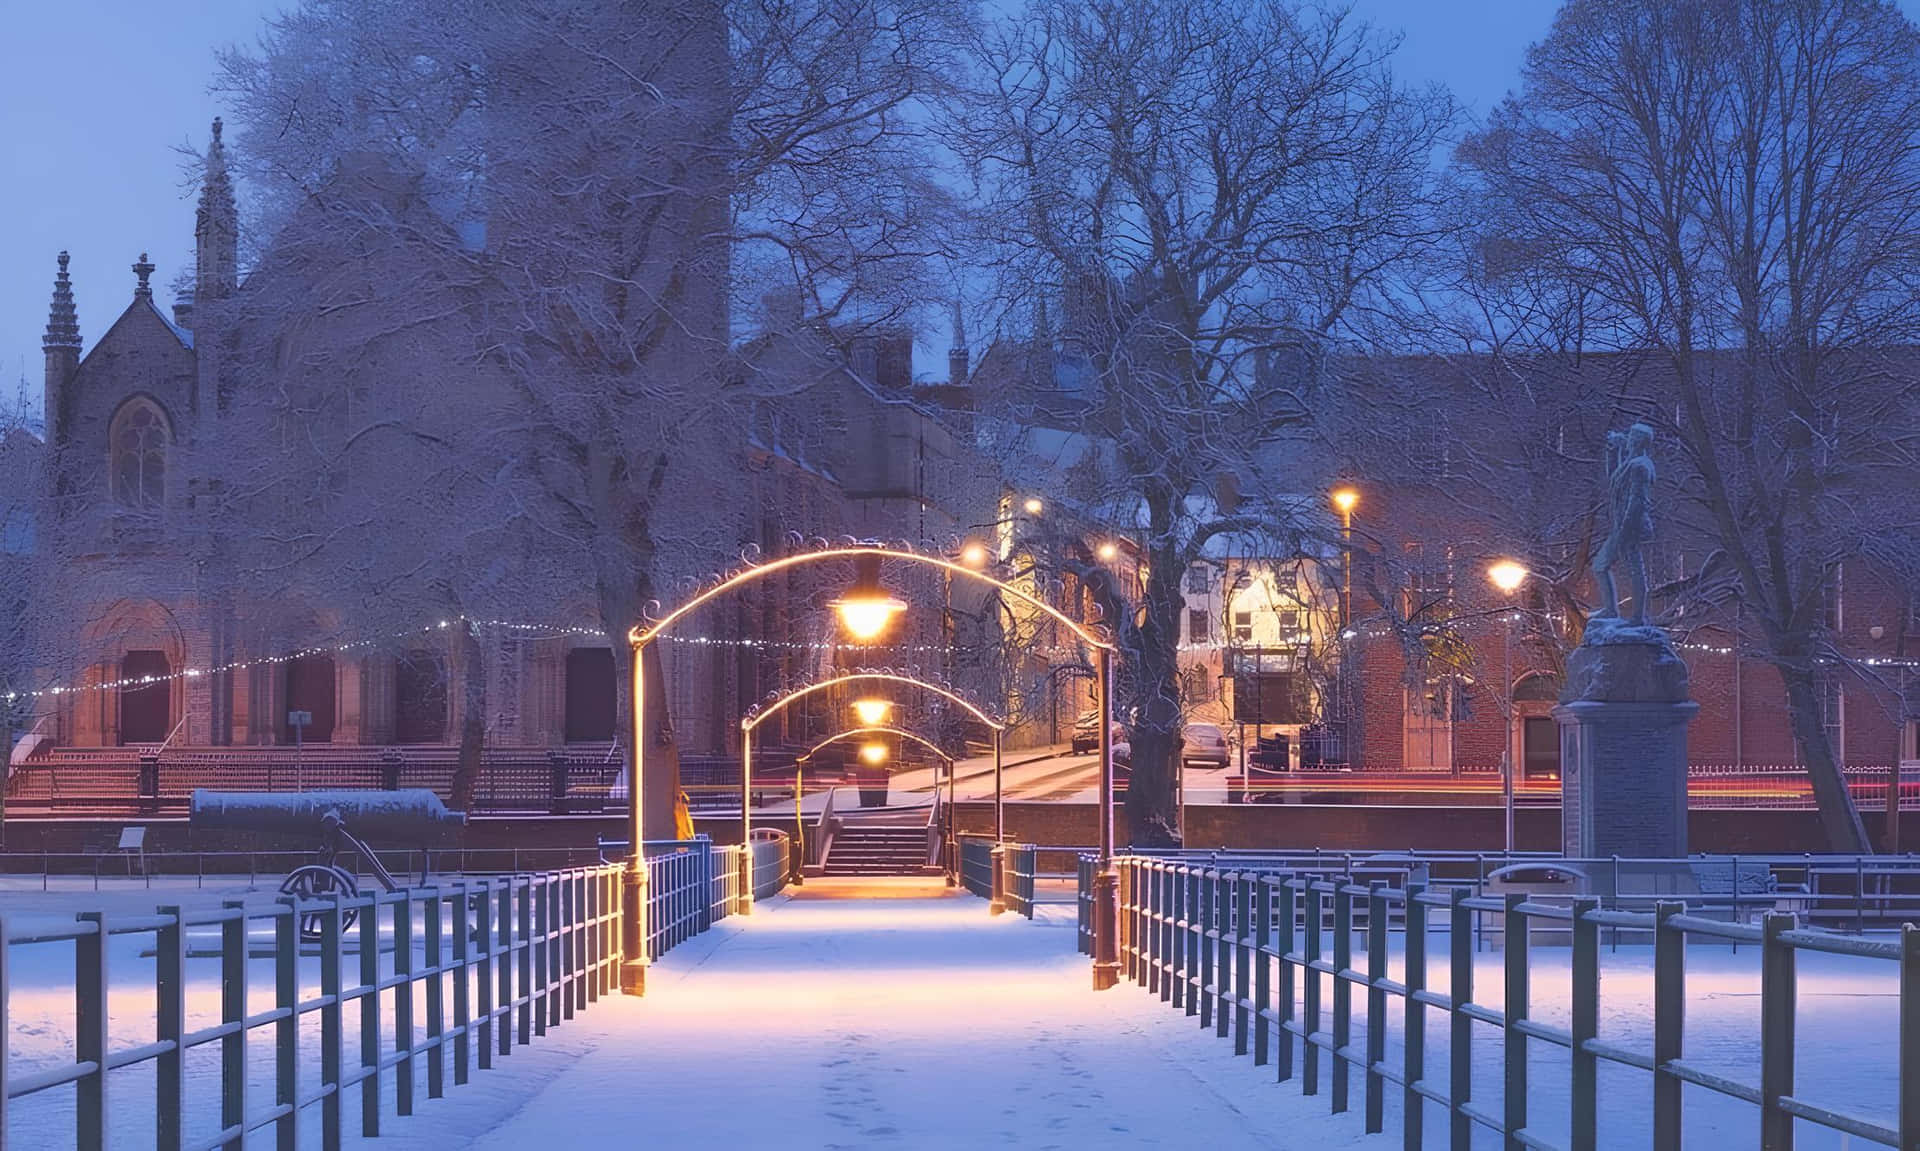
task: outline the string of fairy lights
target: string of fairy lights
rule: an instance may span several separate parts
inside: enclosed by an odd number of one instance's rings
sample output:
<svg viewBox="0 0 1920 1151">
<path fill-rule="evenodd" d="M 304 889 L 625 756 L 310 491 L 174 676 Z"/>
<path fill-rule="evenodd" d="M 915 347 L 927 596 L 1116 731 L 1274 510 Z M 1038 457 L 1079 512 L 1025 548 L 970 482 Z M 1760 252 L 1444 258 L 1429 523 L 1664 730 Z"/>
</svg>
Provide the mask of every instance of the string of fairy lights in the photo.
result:
<svg viewBox="0 0 1920 1151">
<path fill-rule="evenodd" d="M 121 691 L 290 663 L 297 660 L 375 649 L 399 641 L 444 632 L 461 625 L 471 629 L 489 629 L 537 638 L 607 638 L 606 629 L 578 624 L 535 623 L 454 615 L 414 628 L 400 630 L 333 645 L 320 645 L 220 664 L 185 668 L 166 674 L 133 676 L 76 685 L 62 685 L 0 692 L 0 699 L 10 704 L 101 691 Z M 671 634 L 661 635 L 661 641 L 684 646 L 792 652 L 870 652 L 879 647 L 894 653 L 933 654 L 953 650 L 950 645 L 925 643 L 907 644 L 877 644 L 822 640 L 786 640 L 699 635 L 687 636 Z M 1851 662 L 1878 668 L 1920 669 L 1920 659 L 1867 655 Z M 1725 657 L 1737 654 L 1732 646 L 1683 641 L 1673 645 L 1680 650 Z M 1392 634 L 1383 626 L 1361 626 L 1342 633 L 1345 639 L 1379 639 Z M 1240 645 L 1222 642 L 1178 644 L 1180 651 L 1231 651 Z M 1027 650 L 1034 656 L 1048 657 L 1078 653 L 1074 646 Z"/>
</svg>

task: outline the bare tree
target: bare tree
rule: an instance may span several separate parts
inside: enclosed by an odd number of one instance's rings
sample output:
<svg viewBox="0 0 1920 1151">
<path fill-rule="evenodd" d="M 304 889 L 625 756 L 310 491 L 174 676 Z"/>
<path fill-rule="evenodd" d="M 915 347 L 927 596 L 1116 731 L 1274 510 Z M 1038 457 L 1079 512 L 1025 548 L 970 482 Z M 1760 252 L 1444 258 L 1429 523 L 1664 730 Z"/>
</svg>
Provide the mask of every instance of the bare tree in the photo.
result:
<svg viewBox="0 0 1920 1151">
<path fill-rule="evenodd" d="M 444 328 L 456 312 L 464 329 L 439 384 L 485 394 L 459 416 L 458 484 L 493 489 L 483 502 L 593 594 L 591 608 L 615 647 L 676 578 L 711 568 L 747 539 L 741 508 L 715 503 L 739 449 L 729 398 L 750 381 L 730 355 L 732 271 L 748 269 L 752 297 L 784 283 L 824 315 L 875 320 L 912 306 L 918 266 L 929 250 L 926 165 L 910 126 L 911 106 L 934 87 L 967 8 L 928 0 L 776 3 L 751 0 L 610 5 L 484 0 L 351 4 L 312 0 L 272 22 L 259 51 L 226 58 L 222 83 L 239 104 L 240 144 L 276 236 L 308 219 L 316 242 L 377 234 L 385 245 L 410 246 L 445 281 L 423 286 L 415 308 Z M 314 216 L 346 170 L 371 169 L 383 192 Z M 648 708 L 660 743 L 671 741 L 664 695 Z M 429 429 L 403 420 L 393 432 L 403 441 Z M 677 786 L 669 770 L 653 782 L 669 797 Z M 466 602 L 483 594 L 466 583 L 449 593 Z M 649 810 L 670 820 L 671 803 L 649 802 Z"/>
<path fill-rule="evenodd" d="M 1039 347 L 1035 389 L 1081 397 L 1064 419 L 1088 448 L 1061 492 L 1086 520 L 1138 539 L 1148 575 L 1142 590 L 1105 578 L 1083 539 L 1073 565 L 1105 603 L 1123 648 L 1122 686 L 1133 723 L 1128 817 L 1135 844 L 1163 844 L 1175 838 L 1174 771 L 1182 722 L 1177 655 L 1183 575 L 1216 535 L 1278 531 L 1289 517 L 1279 441 L 1307 420 L 1329 352 L 1346 341 L 1373 338 L 1398 326 L 1396 279 L 1433 242 L 1438 230 L 1430 156 L 1454 117 L 1446 95 L 1397 86 L 1387 66 L 1393 44 L 1344 18 L 1273 0 L 1226 6 L 1194 0 L 1042 0 L 977 45 L 977 79 L 955 139 L 981 189 L 987 248 L 1007 313 L 1057 315 L 1060 335 L 1038 321 L 1024 334 Z M 1221 477 L 1235 476 L 1239 500 L 1219 498 Z M 1012 424 L 1037 423 L 1012 410 Z"/>
<path fill-rule="evenodd" d="M 1799 756 L 1809 771 L 1831 847 L 1864 851 L 1866 839 L 1822 721 L 1822 680 L 1840 660 L 1825 614 L 1834 571 L 1849 560 L 1869 558 L 1907 574 L 1915 570 L 1910 492 L 1916 448 L 1915 274 L 1920 272 L 1920 33 L 1892 4 L 1871 0 L 1795 0 L 1760 5 L 1723 0 L 1677 5 L 1641 0 L 1572 0 L 1529 56 L 1521 88 L 1460 151 L 1464 173 L 1478 186 L 1484 257 L 1467 284 L 1489 339 L 1510 353 L 1585 347 L 1628 351 L 1612 385 L 1617 404 L 1678 438 L 1679 450 L 1667 455 L 1677 501 L 1674 534 L 1708 541 L 1711 553 L 1687 593 L 1698 602 L 1739 604 L 1747 643 L 1780 671 Z"/>
</svg>

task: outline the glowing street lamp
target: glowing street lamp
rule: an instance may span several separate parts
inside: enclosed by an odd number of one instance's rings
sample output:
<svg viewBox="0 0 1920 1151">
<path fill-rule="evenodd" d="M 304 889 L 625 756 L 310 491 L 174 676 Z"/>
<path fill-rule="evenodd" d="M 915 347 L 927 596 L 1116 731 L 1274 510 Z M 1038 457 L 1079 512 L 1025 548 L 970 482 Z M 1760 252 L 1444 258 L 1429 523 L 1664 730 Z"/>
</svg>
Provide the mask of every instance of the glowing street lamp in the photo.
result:
<svg viewBox="0 0 1920 1151">
<path fill-rule="evenodd" d="M 1028 497 L 1023 504 L 1023 508 L 1027 515 L 1032 516 L 1040 515 L 1044 509 L 1044 504 L 1038 497 Z"/>
<path fill-rule="evenodd" d="M 875 726 L 886 722 L 893 705 L 891 701 L 877 698 L 864 698 L 854 701 L 852 706 L 859 721 L 866 726 Z"/>
<path fill-rule="evenodd" d="M 1505 850 L 1510 857 L 1515 849 L 1515 787 L 1512 749 L 1513 739 L 1513 691 L 1511 649 L 1512 629 L 1512 612 L 1507 612 L 1503 632 L 1504 676 L 1499 697 L 1505 723 L 1501 773 L 1505 822 Z M 1524 566 L 1511 559 L 1502 559 L 1489 566 L 1486 574 L 1496 588 L 1509 597 L 1520 588 L 1530 573 Z"/>
<path fill-rule="evenodd" d="M 888 760 L 888 748 L 883 742 L 873 741 L 861 745 L 858 754 L 861 761 L 870 766 L 880 766 Z"/>
<path fill-rule="evenodd" d="M 1097 557 L 1103 561 L 1112 561 L 1117 557 L 1118 551 L 1117 547 L 1112 541 L 1101 543 L 1096 550 Z"/>
<path fill-rule="evenodd" d="M 846 631 L 858 641 L 867 642 L 876 639 L 888 628 L 894 616 L 906 609 L 907 604 L 891 594 L 879 583 L 879 556 L 860 556 L 855 582 L 844 595 L 832 602 Z"/>
<path fill-rule="evenodd" d="M 1520 587 L 1530 573 L 1523 565 L 1511 560 L 1502 560 L 1490 565 L 1487 574 L 1492 583 L 1503 593 L 1510 595 Z"/>
<path fill-rule="evenodd" d="M 1349 487 L 1341 487 L 1332 491 L 1331 498 L 1336 508 L 1345 516 L 1350 516 L 1353 509 L 1358 503 L 1359 495 L 1356 489 Z"/>
<path fill-rule="evenodd" d="M 965 544 L 960 553 L 961 562 L 969 568 L 980 568 L 986 564 L 988 556 L 987 549 L 976 540 Z"/>
</svg>

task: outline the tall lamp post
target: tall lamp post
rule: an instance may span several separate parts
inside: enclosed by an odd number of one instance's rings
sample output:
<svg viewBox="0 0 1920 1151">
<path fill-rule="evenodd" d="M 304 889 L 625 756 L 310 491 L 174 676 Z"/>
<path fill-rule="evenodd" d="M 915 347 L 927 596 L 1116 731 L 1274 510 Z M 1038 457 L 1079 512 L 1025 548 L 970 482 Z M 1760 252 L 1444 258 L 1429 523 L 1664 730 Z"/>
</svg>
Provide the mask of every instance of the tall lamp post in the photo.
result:
<svg viewBox="0 0 1920 1151">
<path fill-rule="evenodd" d="M 1351 662 L 1351 622 L 1352 514 L 1359 501 L 1359 491 L 1351 486 L 1341 486 L 1330 493 L 1331 500 L 1341 516 L 1342 545 L 1341 554 L 1341 588 L 1337 631 L 1340 658 L 1337 673 L 1338 702 L 1340 722 L 1340 761 L 1352 766 L 1353 760 L 1351 721 L 1354 709 L 1352 705 L 1353 688 Z"/>
<path fill-rule="evenodd" d="M 1503 614 L 1503 678 L 1499 696 L 1504 722 L 1504 733 L 1501 767 L 1506 853 L 1510 857 L 1515 850 L 1515 785 L 1512 749 L 1514 740 L 1513 719 L 1511 639 L 1512 635 L 1512 597 L 1530 574 L 1524 566 L 1512 560 L 1501 560 L 1488 567 L 1488 578 L 1508 599 L 1507 609 Z"/>
</svg>

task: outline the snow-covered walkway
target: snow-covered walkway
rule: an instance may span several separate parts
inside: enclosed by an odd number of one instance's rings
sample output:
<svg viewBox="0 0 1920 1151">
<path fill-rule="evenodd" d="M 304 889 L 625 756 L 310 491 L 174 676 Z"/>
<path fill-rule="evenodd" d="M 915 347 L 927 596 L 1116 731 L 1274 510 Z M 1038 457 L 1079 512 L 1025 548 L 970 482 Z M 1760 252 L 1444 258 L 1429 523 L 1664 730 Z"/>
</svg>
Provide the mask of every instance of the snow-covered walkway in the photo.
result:
<svg viewBox="0 0 1920 1151">
<path fill-rule="evenodd" d="M 950 893 L 937 880 L 817 881 L 670 952 L 653 970 L 645 999 L 608 999 L 389 1131 L 380 1148 L 570 1149 L 628 1145 L 827 1148 L 929 1148 L 1130 1146 L 1320 1148 L 1390 1146 L 1361 1136 L 1358 1115 L 1328 1117 L 1324 1099 L 1303 1099 L 1180 1015 L 1128 985 L 1099 995 L 1089 991 L 1089 965 L 1073 951 L 1072 921 L 1035 924 L 1011 915 L 990 919 L 982 900 Z"/>
</svg>

